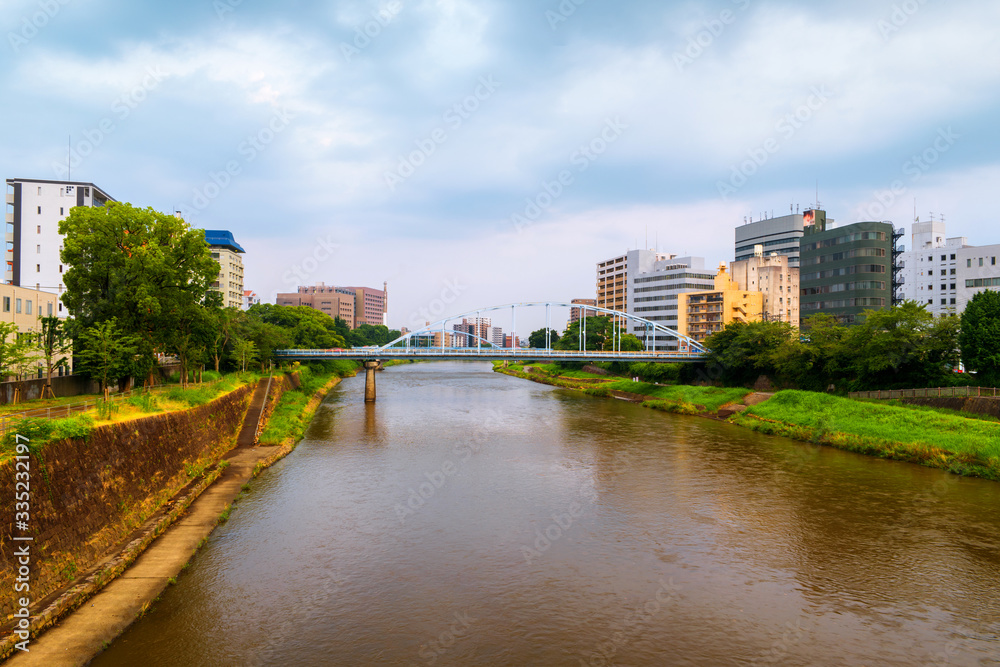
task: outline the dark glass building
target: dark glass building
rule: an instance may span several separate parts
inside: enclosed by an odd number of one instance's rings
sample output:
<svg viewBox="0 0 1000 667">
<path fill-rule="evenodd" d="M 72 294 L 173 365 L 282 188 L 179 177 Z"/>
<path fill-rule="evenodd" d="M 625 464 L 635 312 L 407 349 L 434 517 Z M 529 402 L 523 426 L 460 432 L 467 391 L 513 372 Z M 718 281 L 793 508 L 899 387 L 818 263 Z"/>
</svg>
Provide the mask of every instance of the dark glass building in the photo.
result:
<svg viewBox="0 0 1000 667">
<path fill-rule="evenodd" d="M 862 321 L 864 310 L 890 308 L 893 303 L 893 287 L 894 228 L 890 222 L 863 222 L 827 229 L 825 219 L 817 219 L 814 224 L 805 227 L 800 250 L 800 317 L 803 322 L 812 315 L 820 313 L 832 314 L 846 324 Z"/>
</svg>

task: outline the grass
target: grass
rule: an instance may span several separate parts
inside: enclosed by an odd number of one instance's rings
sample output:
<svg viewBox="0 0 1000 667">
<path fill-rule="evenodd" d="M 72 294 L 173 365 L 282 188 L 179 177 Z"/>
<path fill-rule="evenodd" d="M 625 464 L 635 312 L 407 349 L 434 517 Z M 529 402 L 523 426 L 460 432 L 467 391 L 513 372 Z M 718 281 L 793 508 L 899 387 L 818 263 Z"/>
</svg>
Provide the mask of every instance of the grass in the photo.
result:
<svg viewBox="0 0 1000 667">
<path fill-rule="evenodd" d="M 593 379 L 610 380 L 609 376 L 587 372 L 580 370 L 573 370 L 564 368 L 557 364 L 539 364 L 528 363 L 524 364 L 518 364 L 523 371 L 525 365 L 540 370 L 552 376 L 574 379 Z"/>
<path fill-rule="evenodd" d="M 761 432 L 791 437 L 883 457 L 909 461 L 946 469 L 956 473 L 1000 480 L 1000 424 L 945 412 L 908 406 L 873 404 L 817 393 L 793 390 L 779 392 L 770 400 L 731 418 L 733 422 Z"/>
<path fill-rule="evenodd" d="M 328 384 L 333 377 L 345 377 L 354 375 L 359 367 L 356 363 L 344 360 L 339 360 L 310 366 L 303 366 L 298 369 L 301 384 L 299 388 L 285 391 L 274 410 L 259 440 L 260 444 L 279 444 L 289 438 L 296 439 L 301 438 L 311 416 L 305 413 L 306 407 L 315 394 Z"/>
</svg>

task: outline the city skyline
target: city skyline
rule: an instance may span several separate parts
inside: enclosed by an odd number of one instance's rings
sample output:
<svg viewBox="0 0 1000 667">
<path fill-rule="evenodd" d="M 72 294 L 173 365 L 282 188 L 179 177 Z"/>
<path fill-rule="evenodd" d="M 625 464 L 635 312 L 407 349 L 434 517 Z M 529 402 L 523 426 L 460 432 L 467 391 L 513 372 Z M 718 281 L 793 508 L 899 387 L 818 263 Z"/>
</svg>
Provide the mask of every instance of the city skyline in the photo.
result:
<svg viewBox="0 0 1000 667">
<path fill-rule="evenodd" d="M 183 214 L 194 227 L 231 230 L 246 250 L 246 286 L 272 304 L 276 294 L 318 282 L 390 286 L 389 325 L 412 328 L 436 302 L 448 303 L 440 317 L 507 302 L 592 298 L 596 263 L 639 246 L 705 258 L 708 266 L 731 261 L 734 229 L 745 220 L 820 204 L 838 224 L 887 219 L 910 232 L 913 215 L 946 214 L 949 236 L 966 236 L 975 246 L 1000 242 L 989 226 L 987 194 L 999 176 L 995 129 L 1000 51 L 990 33 L 1000 8 L 983 2 L 840 3 L 806 8 L 787 2 L 631 3 L 609 7 L 592 2 L 502 3 L 467 2 L 302 3 L 264 8 L 237 0 L 141 7 L 119 2 L 5 2 L 5 89 L 18 103 L 6 106 L 5 178 L 69 179 L 96 183 L 117 200 Z M 518 326 L 521 336 L 545 323 Z"/>
</svg>

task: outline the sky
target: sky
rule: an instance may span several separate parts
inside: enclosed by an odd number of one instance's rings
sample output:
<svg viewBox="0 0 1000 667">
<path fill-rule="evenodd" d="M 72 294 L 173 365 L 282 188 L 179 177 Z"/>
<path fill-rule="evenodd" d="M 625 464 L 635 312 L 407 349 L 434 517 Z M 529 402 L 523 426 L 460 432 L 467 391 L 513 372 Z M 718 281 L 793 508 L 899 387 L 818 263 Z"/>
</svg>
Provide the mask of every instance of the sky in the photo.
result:
<svg viewBox="0 0 1000 667">
<path fill-rule="evenodd" d="M 709 268 L 734 259 L 734 228 L 748 220 L 821 205 L 838 224 L 889 219 L 908 232 L 915 213 L 923 220 L 945 216 L 949 237 L 966 235 L 974 246 L 1000 243 L 988 193 L 1000 191 L 1000 39 L 1000 4 L 983 0 L 845 0 L 805 3 L 786 0 L 645 1 L 571 0 L 433 0 L 345 1 L 181 0 L 158 4 L 119 0 L 0 0 L 0 84 L 3 90 L 1 167 L 5 178 L 67 179 L 94 183 L 121 202 L 181 213 L 193 227 L 230 230 L 245 249 L 246 285 L 268 302 L 302 284 L 389 286 L 389 323 L 394 329 L 499 304 L 594 298 L 597 263 L 638 247 L 704 257 Z M 537 311 L 516 323 L 522 336 L 544 324 L 544 313 Z"/>
</svg>

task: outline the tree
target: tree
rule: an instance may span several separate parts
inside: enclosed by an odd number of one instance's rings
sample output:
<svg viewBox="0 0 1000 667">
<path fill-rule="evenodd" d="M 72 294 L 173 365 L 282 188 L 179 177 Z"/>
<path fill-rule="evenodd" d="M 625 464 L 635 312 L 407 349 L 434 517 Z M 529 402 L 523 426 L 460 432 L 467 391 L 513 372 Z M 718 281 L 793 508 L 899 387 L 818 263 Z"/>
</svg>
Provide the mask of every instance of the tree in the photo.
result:
<svg viewBox="0 0 1000 667">
<path fill-rule="evenodd" d="M 132 363 L 135 356 L 138 342 L 137 336 L 127 333 L 120 328 L 115 318 L 85 328 L 81 333 L 79 355 L 82 369 L 92 377 L 99 380 L 106 401 L 109 397 L 111 384 L 128 375 L 132 369 Z"/>
<path fill-rule="evenodd" d="M 610 351 L 619 344 L 615 342 L 619 333 L 621 333 L 620 350 L 625 351 L 643 351 L 643 343 L 636 336 L 626 333 L 627 325 L 623 322 L 616 322 L 609 317 L 601 316 L 586 317 L 585 326 L 586 335 L 585 350 L 593 350 Z M 580 331 L 582 319 L 570 324 L 557 343 L 553 345 L 553 349 L 562 350 L 578 350 L 580 346 Z"/>
<path fill-rule="evenodd" d="M 185 316 L 193 305 L 205 304 L 209 286 L 218 276 L 220 265 L 212 259 L 202 231 L 191 229 L 182 219 L 150 209 L 140 209 L 127 204 L 112 202 L 100 207 L 73 207 L 69 216 L 59 223 L 59 231 L 65 238 L 61 258 L 70 267 L 63 278 L 67 289 L 62 298 L 70 312 L 85 329 L 115 318 L 122 333 L 138 336 L 136 353 L 140 358 L 137 366 L 153 369 L 156 351 L 165 351 L 178 318 Z"/>
<path fill-rule="evenodd" d="M 975 371 L 978 376 L 977 382 L 983 386 L 1000 386 L 1000 292 L 989 290 L 976 293 L 966 306 L 962 315 L 959 339 L 962 360 L 968 370 Z"/>
<path fill-rule="evenodd" d="M 725 384 L 736 386 L 750 386 L 763 374 L 776 379 L 778 363 L 780 359 L 779 351 L 797 336 L 797 332 L 790 324 L 783 322 L 745 322 L 735 321 L 729 323 L 721 330 L 709 336 L 704 343 L 709 352 L 705 359 L 707 367 L 715 370 L 714 375 Z"/>
<path fill-rule="evenodd" d="M 210 354 L 214 364 L 214 371 L 219 372 L 223 357 L 236 328 L 238 322 L 243 316 L 243 312 L 236 308 L 231 307 L 211 311 L 209 316 L 213 319 L 210 337 Z"/>
<path fill-rule="evenodd" d="M 66 354 L 70 353 L 72 346 L 72 340 L 67 334 L 67 324 L 55 316 L 47 316 L 39 319 L 41 329 L 38 336 L 38 344 L 45 362 L 46 374 L 46 383 L 42 393 L 42 398 L 55 397 L 52 387 L 52 378 L 54 370 L 68 364 Z"/>
<path fill-rule="evenodd" d="M 549 343 L 554 347 L 560 338 L 560 334 L 556 331 L 552 329 L 542 328 L 531 333 L 528 340 L 530 348 L 543 349 L 547 347 L 546 342 L 546 333 L 549 332 Z"/>
<path fill-rule="evenodd" d="M 256 304 L 247 311 L 247 315 L 261 323 L 275 326 L 286 332 L 289 340 L 286 344 L 303 349 L 326 349 L 347 347 L 347 341 L 338 334 L 336 321 L 324 313 L 306 306 L 283 306 L 268 304 Z M 263 354 L 265 346 L 258 340 L 258 346 Z"/>
<path fill-rule="evenodd" d="M 30 339 L 20 333 L 17 325 L 12 322 L 0 322 L 0 381 L 18 372 L 28 355 L 28 344 Z"/>
<path fill-rule="evenodd" d="M 233 356 L 242 371 L 246 372 L 248 365 L 257 360 L 257 350 L 254 342 L 236 335 L 233 339 Z"/>
</svg>

